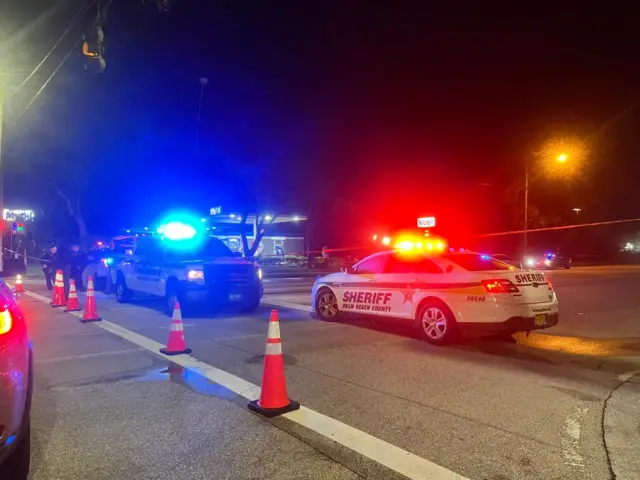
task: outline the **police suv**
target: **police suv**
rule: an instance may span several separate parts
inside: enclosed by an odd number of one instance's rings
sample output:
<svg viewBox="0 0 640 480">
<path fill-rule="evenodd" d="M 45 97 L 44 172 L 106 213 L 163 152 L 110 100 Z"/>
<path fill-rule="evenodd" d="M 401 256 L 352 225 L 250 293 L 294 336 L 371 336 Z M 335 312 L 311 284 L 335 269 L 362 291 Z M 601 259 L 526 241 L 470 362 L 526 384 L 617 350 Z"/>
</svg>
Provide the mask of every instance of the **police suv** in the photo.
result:
<svg viewBox="0 0 640 480">
<path fill-rule="evenodd" d="M 551 283 L 542 272 L 520 270 L 489 256 L 471 252 L 428 254 L 395 250 L 375 253 L 342 272 L 330 274 L 317 279 L 312 291 L 313 312 L 323 320 L 335 320 L 342 312 L 390 317 L 413 320 L 424 340 L 438 345 L 450 342 L 461 334 L 479 335 L 506 334 L 552 327 L 559 322 L 558 301 Z"/>
<path fill-rule="evenodd" d="M 138 239 L 132 254 L 120 261 L 114 269 L 112 276 L 115 286 L 117 300 L 122 303 L 130 301 L 135 292 L 165 298 L 165 309 L 170 315 L 177 300 L 187 308 L 192 304 L 223 305 L 231 304 L 238 305 L 244 312 L 254 312 L 258 307 L 263 293 L 262 272 L 255 264 L 243 258 L 235 256 L 219 239 L 208 237 L 201 242 L 192 244 L 187 248 L 175 248 L 171 241 L 155 236 L 145 236 Z"/>
</svg>

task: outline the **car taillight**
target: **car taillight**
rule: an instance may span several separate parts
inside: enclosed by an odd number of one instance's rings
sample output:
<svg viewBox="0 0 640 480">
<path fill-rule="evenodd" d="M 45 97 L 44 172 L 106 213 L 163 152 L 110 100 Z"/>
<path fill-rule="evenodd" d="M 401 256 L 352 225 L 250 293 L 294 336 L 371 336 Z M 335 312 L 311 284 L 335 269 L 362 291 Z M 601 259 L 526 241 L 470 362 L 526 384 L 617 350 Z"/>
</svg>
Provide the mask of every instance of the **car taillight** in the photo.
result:
<svg viewBox="0 0 640 480">
<path fill-rule="evenodd" d="M 0 335 L 6 334 L 12 329 L 13 323 L 12 317 L 10 312 L 7 309 L 0 311 Z"/>
<path fill-rule="evenodd" d="M 506 279 L 494 279 L 492 280 L 482 280 L 482 283 L 488 293 L 514 293 L 519 292 L 518 288 L 511 282 Z"/>
<path fill-rule="evenodd" d="M 545 279 L 547 280 L 548 288 L 549 291 L 553 291 L 553 288 L 551 280 L 549 278 Z"/>
</svg>

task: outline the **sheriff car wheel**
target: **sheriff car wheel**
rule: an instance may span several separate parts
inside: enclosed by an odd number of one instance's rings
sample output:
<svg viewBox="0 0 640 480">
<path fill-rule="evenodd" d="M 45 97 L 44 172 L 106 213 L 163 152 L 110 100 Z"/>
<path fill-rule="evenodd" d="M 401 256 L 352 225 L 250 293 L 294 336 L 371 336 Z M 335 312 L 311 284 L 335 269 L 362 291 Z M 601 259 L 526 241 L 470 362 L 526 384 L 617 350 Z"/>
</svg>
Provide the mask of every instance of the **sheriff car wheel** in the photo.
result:
<svg viewBox="0 0 640 480">
<path fill-rule="evenodd" d="M 128 288 L 126 284 L 125 280 L 122 274 L 118 273 L 116 285 L 116 298 L 119 303 L 126 303 L 131 301 L 133 295 L 133 291 Z"/>
<path fill-rule="evenodd" d="M 432 300 L 426 302 L 419 308 L 416 321 L 421 337 L 428 342 L 435 345 L 443 345 L 453 342 L 457 336 L 457 325 L 453 315 L 449 308 L 443 303 L 439 301 Z"/>
<path fill-rule="evenodd" d="M 323 288 L 316 294 L 316 308 L 315 306 L 316 313 L 322 320 L 329 321 L 335 321 L 339 315 L 339 312 L 337 299 L 333 291 L 328 288 Z"/>
</svg>

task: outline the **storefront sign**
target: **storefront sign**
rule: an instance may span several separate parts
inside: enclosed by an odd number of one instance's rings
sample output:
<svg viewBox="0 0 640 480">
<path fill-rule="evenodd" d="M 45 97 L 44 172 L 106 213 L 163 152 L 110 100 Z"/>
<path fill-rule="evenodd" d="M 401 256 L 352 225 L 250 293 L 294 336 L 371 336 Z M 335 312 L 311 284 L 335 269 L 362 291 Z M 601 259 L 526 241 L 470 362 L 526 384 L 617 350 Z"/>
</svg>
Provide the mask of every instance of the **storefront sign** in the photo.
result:
<svg viewBox="0 0 640 480">
<path fill-rule="evenodd" d="M 420 228 L 431 228 L 435 227 L 436 224 L 435 217 L 419 217 L 417 221 L 417 226 Z"/>
</svg>

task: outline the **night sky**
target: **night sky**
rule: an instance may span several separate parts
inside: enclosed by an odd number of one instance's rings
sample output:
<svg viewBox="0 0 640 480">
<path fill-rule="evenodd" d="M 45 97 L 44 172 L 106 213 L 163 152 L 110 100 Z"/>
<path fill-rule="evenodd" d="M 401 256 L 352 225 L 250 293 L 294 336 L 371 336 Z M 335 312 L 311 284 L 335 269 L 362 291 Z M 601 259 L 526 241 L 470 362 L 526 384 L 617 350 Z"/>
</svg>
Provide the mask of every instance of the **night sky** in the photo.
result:
<svg viewBox="0 0 640 480">
<path fill-rule="evenodd" d="M 588 221 L 640 216 L 634 188 L 640 176 L 637 128 L 640 112 L 629 107 L 640 98 L 640 71 L 636 16 L 618 6 L 609 10 L 576 2 L 569 7 L 545 8 L 539 2 L 491 10 L 486 2 L 387 2 L 386 8 L 371 2 L 259 2 L 175 0 L 169 14 L 135 0 L 112 0 L 106 29 L 107 71 L 101 76 L 85 71 L 79 46 L 5 141 L 5 161 L 8 169 L 7 204 L 13 199 L 34 202 L 51 212 L 63 206 L 44 180 L 54 177 L 82 194 L 84 210 L 93 231 L 144 223 L 164 209 L 180 205 L 205 212 L 213 205 L 234 208 L 257 201 L 271 209 L 303 214 L 330 211 L 332 198 L 347 202 L 335 208 L 341 215 L 336 228 L 413 225 L 418 214 L 433 212 L 447 225 L 473 232 L 515 227 L 517 211 L 510 211 L 507 187 L 522 179 L 524 159 L 546 134 L 561 132 L 595 141 L 589 162 L 578 180 L 538 179 L 532 184 L 531 205 L 562 222 L 579 205 Z M 4 50 L 3 68 L 32 68 L 53 44 L 83 2 L 75 1 L 34 1 L 28 10 L 18 0 L 4 1 L 0 10 L 0 25 L 5 43 L 19 31 L 24 37 L 10 62 Z M 37 76 L 10 100 L 5 125 L 15 118 L 91 21 L 93 9 L 65 40 Z M 208 77 L 202 108 L 200 158 L 195 155 L 200 77 Z M 66 164 L 79 173 L 62 174 Z M 24 161 L 36 166 L 37 173 L 24 167 Z"/>
</svg>

